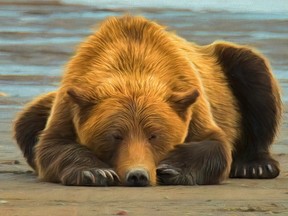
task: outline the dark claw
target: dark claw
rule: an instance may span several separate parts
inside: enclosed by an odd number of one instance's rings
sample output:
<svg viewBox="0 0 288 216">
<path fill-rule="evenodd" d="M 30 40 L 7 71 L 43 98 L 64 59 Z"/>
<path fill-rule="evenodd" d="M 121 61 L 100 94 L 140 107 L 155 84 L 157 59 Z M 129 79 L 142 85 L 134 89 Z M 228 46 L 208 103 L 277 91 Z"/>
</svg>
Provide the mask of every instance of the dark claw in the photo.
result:
<svg viewBox="0 0 288 216">
<path fill-rule="evenodd" d="M 168 185 L 175 185 L 180 184 L 182 178 L 181 173 L 181 169 L 177 168 L 174 167 L 167 164 L 162 164 L 160 165 L 159 165 L 156 171 L 157 173 L 158 182 L 159 184 Z"/>
<path fill-rule="evenodd" d="M 76 171 L 69 173 L 62 179 L 62 183 L 66 185 L 83 186 L 107 186 L 118 185 L 120 181 L 118 176 L 113 169 L 105 169 L 93 168 L 95 169 L 91 169 Z"/>
<path fill-rule="evenodd" d="M 176 168 L 172 166 L 170 166 L 166 164 L 162 164 L 158 166 L 156 172 L 157 172 L 157 176 L 158 175 L 164 176 L 162 175 L 173 176 L 180 175 L 181 170 L 178 168 Z"/>
<path fill-rule="evenodd" d="M 246 178 L 263 179 L 267 179 L 274 178 L 278 176 L 280 171 L 278 162 L 271 158 L 263 158 L 265 159 L 260 159 L 249 162 L 237 161 L 238 160 L 233 161 L 232 167 L 230 173 L 230 178 Z"/>
</svg>

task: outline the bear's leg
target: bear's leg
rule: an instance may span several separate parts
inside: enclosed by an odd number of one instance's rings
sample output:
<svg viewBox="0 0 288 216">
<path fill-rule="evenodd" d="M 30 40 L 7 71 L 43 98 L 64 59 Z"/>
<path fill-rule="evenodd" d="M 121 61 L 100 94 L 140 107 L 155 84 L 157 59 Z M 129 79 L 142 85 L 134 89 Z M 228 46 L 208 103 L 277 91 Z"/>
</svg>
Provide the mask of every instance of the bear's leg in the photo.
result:
<svg viewBox="0 0 288 216">
<path fill-rule="evenodd" d="M 241 129 L 242 132 L 241 137 L 235 144 L 233 156 L 233 162 L 230 174 L 231 178 L 274 178 L 278 176 L 280 171 L 278 162 L 272 158 L 269 149 L 275 137 L 279 124 L 282 110 L 279 89 L 276 81 L 271 72 L 268 61 L 262 56 L 249 48 L 239 46 L 225 43 L 215 43 L 214 51 L 218 58 L 218 62 L 222 67 L 230 85 L 232 92 L 238 100 L 239 110 L 242 116 Z"/>
<path fill-rule="evenodd" d="M 34 153 L 34 147 L 38 141 L 38 138 L 42 130 L 44 129 L 51 110 L 52 104 L 55 98 L 56 92 L 52 92 L 47 94 L 46 94 L 37 98 L 27 105 L 22 112 L 20 112 L 14 122 L 13 129 L 14 137 L 16 141 L 23 153 L 29 165 L 35 170 Z"/>
<path fill-rule="evenodd" d="M 190 129 L 194 134 L 193 142 L 186 138 L 186 143 L 178 145 L 167 155 L 165 159 L 161 161 L 157 169 L 157 175 L 159 184 L 170 185 L 193 185 L 197 184 L 201 185 L 210 184 L 218 184 L 228 177 L 232 160 L 232 149 L 231 144 L 226 141 L 223 131 L 215 125 L 209 117 L 208 111 L 203 115 L 208 118 L 196 118 L 200 114 L 196 111 L 205 112 L 205 108 L 201 102 L 194 106 L 194 117 L 190 124 Z M 201 107 L 204 109 L 197 109 Z"/>
<path fill-rule="evenodd" d="M 267 153 L 262 153 L 258 156 L 254 156 L 245 154 L 246 153 L 242 154 L 237 153 L 233 155 L 233 161 L 229 178 L 252 178 L 265 179 L 274 178 L 278 176 L 280 172 L 279 165 L 279 163 L 274 159 L 272 157 L 269 153 L 265 152 Z M 255 153 L 256 155 L 259 153 Z"/>
<path fill-rule="evenodd" d="M 84 186 L 84 185 L 99 186 L 115 185 L 119 183 L 119 178 L 115 171 L 106 164 L 98 159 L 90 150 L 69 139 L 61 139 L 60 137 L 50 136 L 49 133 L 43 135 L 44 138 L 41 141 L 36 147 L 36 164 L 40 178 L 46 181 L 55 182 L 59 182 L 65 185 Z"/>
<path fill-rule="evenodd" d="M 229 157 L 226 152 L 221 143 L 217 141 L 208 141 L 186 143 L 179 145 L 170 153 L 166 159 L 161 162 L 157 169 L 157 173 L 159 184 L 170 185 L 193 185 L 197 184 L 201 185 L 210 184 L 218 184 L 222 181 L 227 177 L 230 166 L 228 163 L 229 159 L 226 157 Z"/>
<path fill-rule="evenodd" d="M 72 120 L 71 106 L 67 105 L 67 101 L 63 97 L 64 93 L 58 94 L 53 105 L 50 116 L 44 131 L 43 131 L 35 148 L 35 161 L 39 177 L 45 181 L 56 182 L 60 182 L 65 185 L 89 185 L 96 186 L 117 185 L 119 182 L 119 177 L 112 168 L 107 164 L 98 159 L 92 151 L 76 142 L 77 138 Z"/>
</svg>

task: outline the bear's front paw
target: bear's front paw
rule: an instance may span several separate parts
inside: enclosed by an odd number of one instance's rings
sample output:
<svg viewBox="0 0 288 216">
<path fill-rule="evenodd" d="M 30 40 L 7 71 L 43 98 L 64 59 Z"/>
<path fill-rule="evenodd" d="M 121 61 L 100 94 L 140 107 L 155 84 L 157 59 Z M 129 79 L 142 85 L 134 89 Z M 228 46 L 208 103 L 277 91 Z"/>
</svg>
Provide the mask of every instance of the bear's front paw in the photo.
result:
<svg viewBox="0 0 288 216">
<path fill-rule="evenodd" d="M 66 185 L 81 186 L 111 186 L 118 185 L 120 181 L 118 176 L 114 170 L 112 169 L 105 169 L 96 168 L 92 169 L 74 170 L 64 175 L 61 180 L 62 184 Z"/>
<path fill-rule="evenodd" d="M 230 156 L 231 152 L 225 151 L 222 144 L 216 141 L 203 141 L 201 142 L 194 142 L 182 144 L 175 147 L 160 164 L 157 169 L 157 175 L 159 184 L 172 185 L 192 185 L 199 184 L 203 185 L 206 184 L 218 184 L 228 176 L 228 172 L 230 169 L 231 158 Z"/>
<path fill-rule="evenodd" d="M 166 164 L 162 164 L 158 166 L 156 172 L 157 170 L 158 183 L 161 185 L 194 185 L 196 184 L 195 177 L 195 173 L 191 172 L 185 172 L 185 169 L 178 168 L 171 165 Z"/>
</svg>

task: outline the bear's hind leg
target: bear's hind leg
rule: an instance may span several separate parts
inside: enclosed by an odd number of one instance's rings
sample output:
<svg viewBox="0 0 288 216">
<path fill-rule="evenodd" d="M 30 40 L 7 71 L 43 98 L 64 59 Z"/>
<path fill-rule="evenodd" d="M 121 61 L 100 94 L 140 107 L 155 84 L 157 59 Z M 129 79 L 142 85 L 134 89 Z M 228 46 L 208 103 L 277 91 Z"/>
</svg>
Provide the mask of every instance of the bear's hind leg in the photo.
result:
<svg viewBox="0 0 288 216">
<path fill-rule="evenodd" d="M 238 154 L 234 155 L 230 173 L 229 177 L 232 178 L 250 178 L 265 179 L 274 178 L 278 176 L 280 172 L 279 165 L 279 163 L 275 160 L 267 153 L 255 153 L 256 155 L 258 154 L 259 156 L 250 156 L 243 154 L 244 155 Z"/>
<path fill-rule="evenodd" d="M 241 137 L 236 142 L 234 147 L 233 160 L 230 176 L 232 178 L 276 178 L 279 174 L 279 163 L 273 159 L 270 153 L 270 147 L 274 139 L 278 129 L 282 111 L 282 107 L 278 85 L 270 70 L 268 61 L 262 56 L 249 48 L 226 43 L 214 43 L 214 51 L 218 58 L 218 62 L 222 67 L 227 78 L 232 91 L 238 101 L 239 110 L 242 116 L 241 127 Z"/>
<path fill-rule="evenodd" d="M 25 107 L 23 111 L 18 114 L 16 119 L 15 119 L 13 127 L 14 137 L 18 145 L 22 151 L 27 162 L 33 169 L 36 169 L 34 159 L 35 159 L 34 152 L 34 148 L 38 140 L 40 134 L 45 127 L 48 117 L 49 117 L 52 105 L 55 98 L 56 92 L 51 92 L 37 98 L 30 103 Z"/>
</svg>

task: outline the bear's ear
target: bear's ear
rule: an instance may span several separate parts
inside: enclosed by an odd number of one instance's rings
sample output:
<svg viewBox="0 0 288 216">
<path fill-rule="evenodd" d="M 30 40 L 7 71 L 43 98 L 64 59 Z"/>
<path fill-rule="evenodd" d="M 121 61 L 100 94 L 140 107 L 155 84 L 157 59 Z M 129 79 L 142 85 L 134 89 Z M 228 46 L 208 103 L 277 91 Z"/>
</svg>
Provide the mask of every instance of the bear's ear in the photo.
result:
<svg viewBox="0 0 288 216">
<path fill-rule="evenodd" d="M 174 93 L 170 96 L 169 100 L 173 108 L 179 113 L 186 111 L 186 109 L 192 105 L 197 99 L 199 95 L 199 91 L 197 89 L 193 89 L 193 90 L 185 92 L 180 92 Z"/>
<path fill-rule="evenodd" d="M 91 94 L 89 91 L 85 91 L 81 89 L 75 88 L 71 88 L 67 90 L 67 93 L 71 100 L 75 103 L 80 106 L 88 106 L 92 105 L 97 104 L 97 98 L 95 94 Z"/>
</svg>

